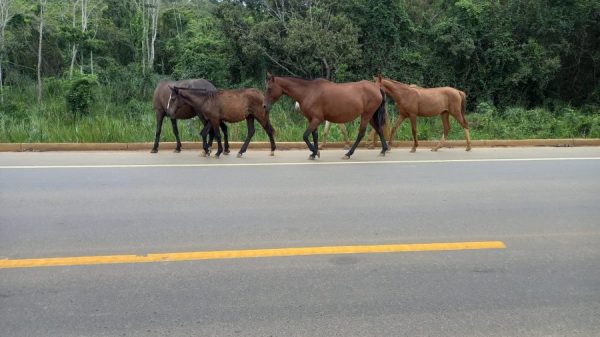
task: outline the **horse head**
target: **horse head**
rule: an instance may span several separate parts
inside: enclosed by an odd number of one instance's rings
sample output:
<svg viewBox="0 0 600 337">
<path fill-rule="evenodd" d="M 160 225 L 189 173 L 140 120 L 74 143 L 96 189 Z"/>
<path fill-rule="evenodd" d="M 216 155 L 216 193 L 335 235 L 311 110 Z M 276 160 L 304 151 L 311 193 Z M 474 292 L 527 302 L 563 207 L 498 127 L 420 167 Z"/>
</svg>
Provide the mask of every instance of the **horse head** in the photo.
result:
<svg viewBox="0 0 600 337">
<path fill-rule="evenodd" d="M 283 93 L 283 89 L 280 85 L 275 82 L 275 77 L 268 71 L 266 81 L 266 92 L 264 97 L 263 106 L 265 111 L 269 112 L 271 108 L 272 104 L 273 104 L 280 98 Z"/>
<path fill-rule="evenodd" d="M 182 99 L 180 99 L 180 87 L 176 87 L 168 86 L 171 91 L 168 102 L 167 103 L 166 112 L 171 116 L 173 116 L 177 110 L 178 110 L 182 103 Z"/>
</svg>

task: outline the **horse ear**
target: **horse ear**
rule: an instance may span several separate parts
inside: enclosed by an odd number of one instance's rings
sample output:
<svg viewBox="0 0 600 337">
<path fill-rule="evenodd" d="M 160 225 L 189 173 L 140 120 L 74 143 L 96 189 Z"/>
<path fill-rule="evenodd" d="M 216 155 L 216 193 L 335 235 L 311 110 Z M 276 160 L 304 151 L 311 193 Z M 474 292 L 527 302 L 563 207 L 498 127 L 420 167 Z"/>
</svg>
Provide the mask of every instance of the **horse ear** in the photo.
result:
<svg viewBox="0 0 600 337">
<path fill-rule="evenodd" d="M 170 88 L 173 93 L 178 94 L 179 90 L 178 90 L 179 88 L 178 87 L 174 87 L 169 85 L 168 87 Z"/>
</svg>

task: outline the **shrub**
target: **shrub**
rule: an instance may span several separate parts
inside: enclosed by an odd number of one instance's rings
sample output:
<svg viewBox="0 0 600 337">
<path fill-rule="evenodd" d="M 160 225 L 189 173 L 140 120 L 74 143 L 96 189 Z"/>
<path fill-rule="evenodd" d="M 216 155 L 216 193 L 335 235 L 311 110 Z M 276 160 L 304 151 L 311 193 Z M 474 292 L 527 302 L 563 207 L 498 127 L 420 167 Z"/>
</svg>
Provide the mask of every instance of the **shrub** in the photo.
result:
<svg viewBox="0 0 600 337">
<path fill-rule="evenodd" d="M 96 76 L 92 75 L 81 74 L 74 77 L 70 82 L 66 97 L 68 109 L 73 115 L 82 115 L 88 113 L 91 105 L 95 99 L 95 90 L 98 86 L 98 82 Z"/>
</svg>

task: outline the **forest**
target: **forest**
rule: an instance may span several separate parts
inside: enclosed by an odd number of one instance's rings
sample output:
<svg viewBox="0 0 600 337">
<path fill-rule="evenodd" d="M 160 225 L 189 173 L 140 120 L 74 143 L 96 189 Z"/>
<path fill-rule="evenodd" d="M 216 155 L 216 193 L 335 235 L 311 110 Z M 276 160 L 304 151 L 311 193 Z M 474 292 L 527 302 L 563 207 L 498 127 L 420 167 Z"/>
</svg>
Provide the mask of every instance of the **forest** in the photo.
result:
<svg viewBox="0 0 600 337">
<path fill-rule="evenodd" d="M 425 87 L 451 86 L 467 92 L 467 118 L 471 125 L 473 139 L 492 139 L 600 137 L 600 1 L 591 0 L 295 0 L 0 0 L 0 142 L 123 142 L 152 140 L 156 123 L 152 103 L 152 92 L 160 79 L 206 78 L 220 88 L 254 87 L 264 91 L 266 73 L 310 79 L 324 77 L 336 82 L 371 80 L 378 73 L 396 80 Z M 270 113 L 278 141 L 300 141 L 307 122 L 293 108 L 292 100 L 281 100 Z M 419 139 L 437 139 L 442 132 L 439 117 L 419 121 Z M 181 122 L 182 140 L 198 141 L 199 121 Z M 245 124 L 230 127 L 232 140 L 241 140 L 245 135 Z M 450 139 L 463 139 L 461 128 L 453 122 Z M 411 139 L 406 122 L 398 133 L 398 139 Z M 174 140 L 170 127 L 163 127 L 163 140 Z M 398 116 L 392 100 L 387 107 L 393 121 Z M 266 135 L 260 130 L 254 139 L 266 140 Z M 334 128 L 331 135 L 335 141 L 340 136 Z"/>
</svg>

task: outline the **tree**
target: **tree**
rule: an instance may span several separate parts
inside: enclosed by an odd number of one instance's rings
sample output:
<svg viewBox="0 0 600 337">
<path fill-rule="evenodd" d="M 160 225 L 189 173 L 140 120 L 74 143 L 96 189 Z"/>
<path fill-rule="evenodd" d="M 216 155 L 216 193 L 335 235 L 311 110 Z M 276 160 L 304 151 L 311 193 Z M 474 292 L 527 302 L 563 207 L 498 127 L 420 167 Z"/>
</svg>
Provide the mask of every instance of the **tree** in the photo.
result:
<svg viewBox="0 0 600 337">
<path fill-rule="evenodd" d="M 5 58 L 6 51 L 5 50 L 5 36 L 6 26 L 11 19 L 15 15 L 12 7 L 13 3 L 13 0 L 0 0 L 0 103 L 4 104 L 4 87 L 3 83 L 4 79 L 3 74 L 3 66 Z"/>
</svg>

